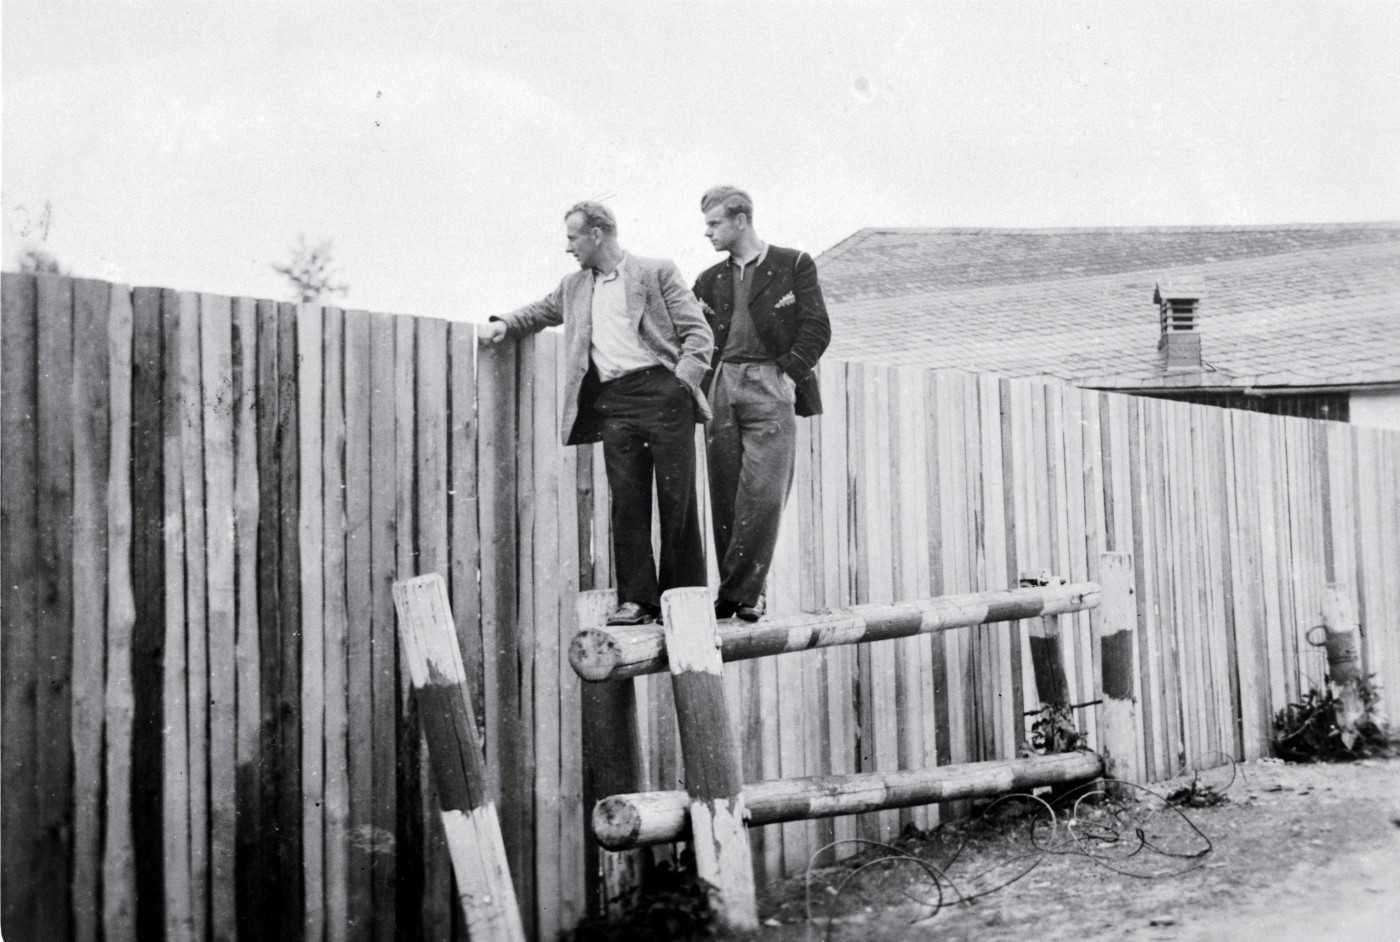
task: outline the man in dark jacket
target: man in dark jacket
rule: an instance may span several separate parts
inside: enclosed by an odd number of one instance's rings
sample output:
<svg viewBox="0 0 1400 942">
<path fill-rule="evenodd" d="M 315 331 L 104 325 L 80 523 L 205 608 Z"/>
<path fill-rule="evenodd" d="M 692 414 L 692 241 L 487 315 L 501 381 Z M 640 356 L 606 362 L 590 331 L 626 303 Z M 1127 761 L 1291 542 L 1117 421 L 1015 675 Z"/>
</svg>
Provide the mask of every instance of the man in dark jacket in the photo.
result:
<svg viewBox="0 0 1400 942">
<path fill-rule="evenodd" d="M 776 545 L 784 505 L 792 483 L 796 446 L 796 417 L 821 413 L 820 390 L 814 369 L 830 340 L 830 328 L 813 258 L 801 251 L 764 244 L 753 228 L 753 204 L 747 192 L 722 185 L 705 192 L 701 202 L 706 235 L 716 250 L 729 253 L 729 258 L 702 273 L 693 287 L 714 335 L 714 355 L 703 387 L 715 414 L 705 433 L 720 584 L 715 605 L 716 616 L 758 621 L 766 611 L 764 588 Z"/>
</svg>

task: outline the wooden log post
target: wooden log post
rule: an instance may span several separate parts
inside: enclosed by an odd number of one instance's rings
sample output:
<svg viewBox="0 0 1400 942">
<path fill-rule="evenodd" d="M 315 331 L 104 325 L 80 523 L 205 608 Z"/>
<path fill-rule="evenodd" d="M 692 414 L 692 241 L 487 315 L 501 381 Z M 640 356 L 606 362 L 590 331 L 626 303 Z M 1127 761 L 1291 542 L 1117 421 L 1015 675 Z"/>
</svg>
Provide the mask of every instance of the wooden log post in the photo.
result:
<svg viewBox="0 0 1400 942">
<path fill-rule="evenodd" d="M 1094 623 L 1093 632 L 1100 663 L 1099 693 L 1100 751 L 1103 757 L 1105 777 L 1126 782 L 1141 782 L 1141 775 L 1137 760 L 1136 723 L 1136 678 L 1134 661 L 1136 610 L 1132 554 L 1114 552 L 1101 554 L 1100 571 L 1103 599 L 1100 617 Z"/>
<path fill-rule="evenodd" d="M 585 808 L 611 795 L 628 792 L 643 786 L 644 779 L 634 683 L 630 679 L 619 683 L 583 685 L 581 692 L 581 710 L 583 714 L 584 790 Z M 590 911 L 615 916 L 620 915 L 628 898 L 644 883 L 649 857 L 645 852 L 633 850 L 619 853 L 604 851 L 598 855 L 596 878 L 590 882 Z M 577 598 L 577 623 L 581 630 L 603 627 L 617 603 L 615 589 L 582 591 Z"/>
<path fill-rule="evenodd" d="M 718 922 L 729 929 L 747 930 L 758 928 L 750 844 L 747 832 L 740 757 L 736 754 L 725 697 L 722 662 L 711 594 L 705 587 L 671 589 L 662 596 L 666 649 L 669 656 L 684 766 L 697 875 L 709 885 L 710 904 Z"/>
<path fill-rule="evenodd" d="M 1030 651 L 1040 706 L 1068 704 L 1069 689 L 1062 655 L 1059 616 L 1055 614 L 1044 614 L 1029 621 Z M 1019 581 L 1021 587 L 1025 588 L 1063 585 L 1065 580 L 1044 571 L 1020 573 Z"/>
<path fill-rule="evenodd" d="M 1103 774 L 1103 761 L 1093 752 L 1080 751 L 1028 758 L 959 764 L 921 769 L 772 780 L 745 785 L 744 796 L 750 826 L 863 813 L 954 800 L 990 797 L 1046 786 L 1063 786 L 1089 781 Z M 612 796 L 600 802 L 593 811 L 593 830 L 604 847 L 623 849 L 688 839 L 690 832 L 688 815 L 690 800 L 686 792 L 666 791 Z"/>
<path fill-rule="evenodd" d="M 524 942 L 525 934 L 506 856 L 496 807 L 490 798 L 480 742 L 448 600 L 446 583 L 438 573 L 433 573 L 394 583 L 393 593 L 399 620 L 399 633 L 440 802 L 440 812 L 464 919 L 471 939 Z"/>
<path fill-rule="evenodd" d="M 1330 582 L 1324 594 L 1322 616 L 1325 637 L 1323 643 L 1326 649 L 1328 683 L 1338 702 L 1336 714 L 1344 745 L 1350 749 L 1358 733 L 1356 727 L 1366 712 L 1359 686 L 1364 677 L 1360 653 L 1360 627 L 1354 605 L 1345 584 Z"/>
<path fill-rule="evenodd" d="M 758 623 L 728 622 L 718 628 L 723 661 L 742 660 L 817 648 L 899 638 L 1000 621 L 1012 621 L 1097 608 L 1101 589 L 1094 582 L 1065 585 L 985 592 L 887 604 L 870 604 L 770 618 Z M 580 631 L 571 644 L 569 656 L 575 670 L 582 678 L 595 681 L 619 679 L 667 670 L 664 628 L 655 624 L 632 627 L 603 627 Z"/>
</svg>

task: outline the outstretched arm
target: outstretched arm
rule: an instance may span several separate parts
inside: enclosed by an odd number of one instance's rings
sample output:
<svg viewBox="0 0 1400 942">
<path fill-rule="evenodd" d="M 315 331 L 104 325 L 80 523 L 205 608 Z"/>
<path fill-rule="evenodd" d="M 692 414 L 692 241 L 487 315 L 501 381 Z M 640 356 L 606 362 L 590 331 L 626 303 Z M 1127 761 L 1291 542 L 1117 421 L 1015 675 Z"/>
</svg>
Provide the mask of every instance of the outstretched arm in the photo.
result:
<svg viewBox="0 0 1400 942">
<path fill-rule="evenodd" d="M 506 314 L 491 317 L 489 323 L 480 332 L 481 339 L 498 344 L 508 336 L 517 337 L 536 332 L 550 326 L 557 326 L 563 322 L 563 309 L 562 300 L 563 282 L 544 298 Z"/>
</svg>

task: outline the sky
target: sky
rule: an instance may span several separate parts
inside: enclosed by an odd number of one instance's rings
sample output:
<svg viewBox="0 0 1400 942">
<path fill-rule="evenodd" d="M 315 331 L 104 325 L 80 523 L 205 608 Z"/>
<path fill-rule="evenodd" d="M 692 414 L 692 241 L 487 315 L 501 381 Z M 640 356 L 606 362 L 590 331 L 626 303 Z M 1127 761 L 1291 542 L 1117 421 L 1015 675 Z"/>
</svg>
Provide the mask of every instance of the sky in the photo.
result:
<svg viewBox="0 0 1400 942">
<path fill-rule="evenodd" d="M 1392 2 L 1065 3 L 563 3 L 111 3 L 4 3 L 0 10 L 3 110 L 0 182 L 5 268 L 24 247 L 42 246 L 80 277 L 285 300 L 289 288 L 270 264 L 286 260 L 299 237 L 332 239 L 351 307 L 477 321 L 544 296 L 576 265 L 564 252 L 563 212 L 579 199 L 601 199 L 615 209 L 625 249 L 675 260 L 688 279 L 718 259 L 703 237 L 699 195 L 719 182 L 743 186 L 754 196 L 756 229 L 766 240 L 819 253 L 863 227 L 1035 227 L 1205 225 L 1400 220 L 1400 4 Z"/>
</svg>

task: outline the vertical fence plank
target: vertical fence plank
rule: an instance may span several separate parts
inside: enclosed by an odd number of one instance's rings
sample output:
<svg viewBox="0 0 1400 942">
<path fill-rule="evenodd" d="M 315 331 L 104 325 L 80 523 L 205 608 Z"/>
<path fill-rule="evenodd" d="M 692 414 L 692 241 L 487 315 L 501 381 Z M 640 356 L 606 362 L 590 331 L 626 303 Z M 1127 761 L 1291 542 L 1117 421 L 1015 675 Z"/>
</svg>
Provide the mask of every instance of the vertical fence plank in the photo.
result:
<svg viewBox="0 0 1400 942">
<path fill-rule="evenodd" d="M 164 693 L 163 666 L 165 635 L 164 581 L 165 563 L 164 400 L 162 291 L 154 288 L 135 288 L 132 294 L 132 498 L 133 540 L 131 560 L 136 619 L 133 628 L 133 715 L 131 775 L 137 938 L 159 937 L 165 924 L 164 899 L 165 874 L 163 809 L 164 803 Z"/>
<path fill-rule="evenodd" d="M 165 612 L 164 681 L 163 798 L 166 938 L 173 941 L 192 938 L 191 860 L 188 690 L 186 675 L 188 668 L 185 583 L 186 559 L 185 445 L 182 432 L 187 419 L 182 388 L 187 346 L 183 338 L 190 330 L 195 311 L 188 298 L 170 290 L 162 294 L 164 349 L 164 399 L 168 406 L 163 413 L 165 472 L 164 481 L 165 533 Z"/>
<path fill-rule="evenodd" d="M 587 912 L 587 894 L 585 836 L 591 808 L 584 804 L 584 766 L 580 679 L 571 667 L 567 656 L 568 646 L 578 629 L 578 597 L 580 589 L 580 543 L 572 536 L 580 531 L 577 500 L 578 455 L 587 451 L 587 447 L 563 447 L 558 444 L 559 417 L 567 400 L 575 394 L 563 381 L 565 354 L 559 351 L 554 405 L 548 427 L 552 447 L 560 450 L 560 468 L 555 480 L 558 542 L 558 587 L 556 612 L 559 653 L 557 664 L 560 787 L 559 924 L 570 931 Z"/>
<path fill-rule="evenodd" d="M 226 296 L 202 295 L 200 299 L 200 338 L 202 449 L 205 459 L 205 529 L 204 562 L 206 571 L 208 688 L 209 890 L 209 920 L 212 938 L 232 941 L 236 936 L 235 890 L 237 705 L 236 668 L 236 574 L 234 512 L 234 397 L 232 340 L 232 303 Z"/>
<path fill-rule="evenodd" d="M 256 457 L 259 470 L 256 566 L 259 667 L 259 757 L 256 768 L 260 829 L 256 836 L 258 845 L 249 876 L 248 898 L 255 904 L 240 908 L 240 935 L 247 937 L 270 937 L 281 929 L 283 883 L 279 878 L 279 843 L 282 737 L 280 706 L 282 667 L 280 584 L 281 558 L 281 468 L 278 463 L 281 414 L 279 364 L 280 329 L 277 305 L 269 301 L 256 302 L 257 358 L 255 369 L 256 409 Z"/>
<path fill-rule="evenodd" d="M 478 580 L 480 557 L 480 538 L 478 526 L 478 489 L 475 330 L 471 324 L 453 323 L 449 325 L 450 442 L 448 498 L 450 525 L 450 587 L 459 647 L 463 660 L 474 713 L 480 723 L 484 715 L 483 684 L 483 657 L 480 628 L 480 591 Z"/>
<path fill-rule="evenodd" d="M 107 651 L 105 697 L 106 722 L 104 768 L 106 791 L 102 871 L 102 937 L 109 942 L 134 942 L 136 935 L 136 884 L 133 827 L 132 767 L 134 706 L 133 659 L 135 610 L 132 583 L 133 500 L 132 489 L 133 306 L 130 289 L 123 285 L 109 285 L 105 345 L 109 383 L 109 475 L 105 485 L 107 523 L 107 577 L 106 581 Z"/>
<path fill-rule="evenodd" d="M 416 531 L 417 560 L 414 570 L 400 573 L 400 580 L 418 574 L 436 573 L 446 580 L 450 570 L 449 558 L 448 465 L 449 457 L 448 324 L 440 319 L 404 319 L 415 327 L 414 383 L 415 467 Z M 420 733 L 415 729 L 408 744 L 417 752 L 417 781 L 421 804 L 417 818 L 423 876 L 422 933 L 425 938 L 444 938 L 450 935 L 454 914 L 451 865 L 425 745 L 420 744 Z"/>
<path fill-rule="evenodd" d="M 348 501 L 345 363 L 346 317 L 342 310 L 331 308 L 324 310 L 322 349 L 323 362 L 322 439 L 320 456 L 324 569 L 323 591 L 324 795 L 325 935 L 330 942 L 348 939 L 351 929 L 349 891 L 349 726 L 348 645 L 349 623 L 348 590 Z M 357 573 L 353 581 L 364 585 L 364 575 Z"/>
<path fill-rule="evenodd" d="M 0 661 L 3 665 L 3 784 L 4 801 L 0 806 L 0 894 L 4 904 L 0 932 L 11 939 L 38 938 L 36 895 L 41 834 L 38 823 L 38 724 L 37 709 L 39 589 L 38 448 L 38 381 L 37 288 L 34 276 L 4 273 L 0 317 L 0 470 L 0 601 Z"/>
<path fill-rule="evenodd" d="M 324 937 L 326 916 L 324 748 L 325 725 L 324 644 L 324 558 L 322 486 L 323 313 L 316 305 L 300 305 L 296 312 L 297 383 L 299 491 L 298 535 L 300 551 L 300 614 L 301 654 L 300 671 L 301 806 L 304 938 L 309 942 L 319 942 Z"/>
<path fill-rule="evenodd" d="M 979 376 L 970 392 L 978 401 L 978 423 L 982 509 L 980 532 L 985 562 L 984 589 L 1013 588 L 1018 584 L 1015 575 L 1015 545 L 1006 541 L 1005 498 L 1007 483 L 1003 476 L 1003 470 L 1000 385 L 994 376 Z M 988 627 L 996 660 L 988 668 L 995 696 L 993 706 L 997 736 L 998 758 L 1014 758 L 1025 741 L 1023 716 L 1025 700 L 1022 675 L 1023 623 L 995 623 Z M 1049 484 L 1050 472 L 1047 464 L 1036 468 L 1036 473 Z"/>
<path fill-rule="evenodd" d="M 535 780 L 534 704 L 536 616 L 536 600 L 532 591 L 535 554 L 538 548 L 534 538 L 536 496 L 533 487 L 536 452 L 534 387 L 538 380 L 536 365 L 545 338 L 538 335 L 522 340 L 516 384 L 517 435 L 514 442 L 518 477 L 515 492 L 515 519 L 518 535 L 514 573 L 517 618 L 510 624 L 502 645 L 503 663 L 511 668 L 503 686 L 502 807 L 507 817 L 507 841 L 514 880 L 527 933 L 537 933 L 537 909 L 535 847 L 537 825 L 533 795 Z"/>
<path fill-rule="evenodd" d="M 262 702 L 258 580 L 258 538 L 261 473 L 258 464 L 257 391 L 257 304 L 252 299 L 238 298 L 233 300 L 232 353 L 234 464 L 234 531 L 236 578 L 235 603 L 236 717 L 235 778 L 236 799 L 234 899 L 237 932 L 251 923 L 251 911 L 266 904 L 256 893 L 260 833 L 263 827 L 263 807 L 260 795 Z"/>
<path fill-rule="evenodd" d="M 370 314 L 359 310 L 345 313 L 344 359 L 346 563 L 346 652 L 348 805 L 347 810 L 347 898 L 346 937 L 353 942 L 368 942 L 374 929 L 374 790 L 373 685 L 374 571 L 371 563 L 372 551 L 371 403 L 373 396 Z"/>
<path fill-rule="evenodd" d="M 100 927 L 101 817 L 105 689 L 107 532 L 106 489 L 108 470 L 108 425 L 107 320 L 110 298 L 107 284 L 82 278 L 73 282 L 72 335 L 72 554 L 64 563 L 71 566 L 72 592 L 71 705 L 72 715 L 71 742 L 49 748 L 72 748 L 73 791 L 71 876 L 74 938 L 80 942 L 97 939 Z"/>
<path fill-rule="evenodd" d="M 373 896 L 373 940 L 387 942 L 396 938 L 397 891 L 399 855 L 395 844 L 398 802 L 396 766 L 398 700 L 396 686 L 396 627 L 392 586 L 397 570 L 397 476 L 395 386 L 396 335 L 394 317 L 373 313 L 368 324 L 371 391 L 370 409 L 371 465 L 370 547 L 372 624 L 371 629 L 371 685 L 372 775 L 371 839 Z"/>
<path fill-rule="evenodd" d="M 535 753 L 533 790 L 536 827 L 533 851 L 536 895 L 536 933 L 543 938 L 556 938 L 564 927 L 560 906 L 562 887 L 562 838 L 560 692 L 560 658 L 565 649 L 560 630 L 561 544 L 565 543 L 559 528 L 559 491 L 561 455 L 556 414 L 559 336 L 548 332 L 534 338 L 535 357 L 530 407 L 532 433 L 533 551 L 528 583 L 534 602 L 534 627 L 532 729 Z"/>
</svg>

